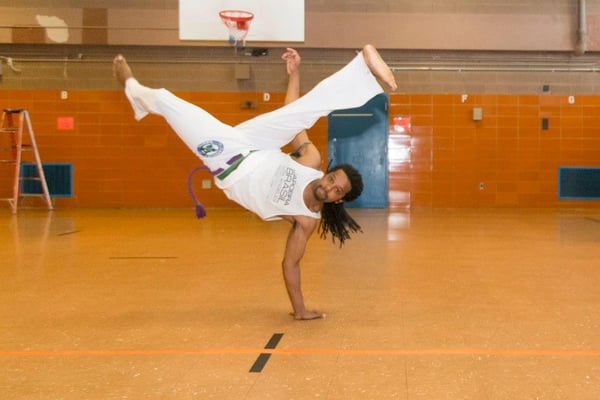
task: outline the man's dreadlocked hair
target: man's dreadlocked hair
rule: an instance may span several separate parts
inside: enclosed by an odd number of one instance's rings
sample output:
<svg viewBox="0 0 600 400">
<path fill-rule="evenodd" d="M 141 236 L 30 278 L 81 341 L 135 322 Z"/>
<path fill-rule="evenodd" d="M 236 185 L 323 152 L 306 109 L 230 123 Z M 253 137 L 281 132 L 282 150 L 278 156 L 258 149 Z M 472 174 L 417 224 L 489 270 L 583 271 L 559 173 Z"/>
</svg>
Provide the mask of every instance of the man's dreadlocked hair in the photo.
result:
<svg viewBox="0 0 600 400">
<path fill-rule="evenodd" d="M 331 232 L 333 243 L 338 238 L 341 248 L 346 239 L 350 239 L 350 232 L 354 233 L 358 231 L 362 232 L 360 225 L 348 214 L 344 207 L 344 202 L 340 203 L 324 203 L 321 212 L 321 218 L 319 226 L 320 235 L 322 239 L 326 239 L 327 233 Z M 352 166 L 348 164 L 340 164 L 328 170 L 328 173 L 333 172 L 340 169 L 343 170 L 348 177 L 351 185 L 351 190 L 341 199 L 345 201 L 352 201 L 359 197 L 363 190 L 363 184 L 362 177 L 358 171 Z"/>
</svg>

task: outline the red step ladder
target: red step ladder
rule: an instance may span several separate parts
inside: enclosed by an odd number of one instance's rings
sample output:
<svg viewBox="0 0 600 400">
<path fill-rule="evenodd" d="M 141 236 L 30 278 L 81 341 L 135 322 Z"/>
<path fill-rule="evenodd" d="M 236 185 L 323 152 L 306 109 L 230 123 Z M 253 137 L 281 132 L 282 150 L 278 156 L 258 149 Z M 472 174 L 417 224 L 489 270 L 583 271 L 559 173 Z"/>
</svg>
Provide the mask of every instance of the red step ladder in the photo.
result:
<svg viewBox="0 0 600 400">
<path fill-rule="evenodd" d="M 2 143 L 0 150 L 2 154 L 10 153 L 10 158 L 0 159 L 0 165 L 14 165 L 13 194 L 11 198 L 7 198 L 1 199 L 10 202 L 13 215 L 17 212 L 18 205 L 20 197 L 31 196 L 42 197 L 47 205 L 48 209 L 52 211 L 53 207 L 38 150 L 28 111 L 24 109 L 4 109 L 2 115 L 0 126 L 0 139 Z M 40 194 L 22 193 L 22 181 L 39 181 L 42 191 Z M 22 176 L 22 164 L 25 162 L 32 162 L 36 165 L 37 176 Z M 23 153 L 32 153 L 34 161 L 24 160 L 24 159 Z"/>
</svg>

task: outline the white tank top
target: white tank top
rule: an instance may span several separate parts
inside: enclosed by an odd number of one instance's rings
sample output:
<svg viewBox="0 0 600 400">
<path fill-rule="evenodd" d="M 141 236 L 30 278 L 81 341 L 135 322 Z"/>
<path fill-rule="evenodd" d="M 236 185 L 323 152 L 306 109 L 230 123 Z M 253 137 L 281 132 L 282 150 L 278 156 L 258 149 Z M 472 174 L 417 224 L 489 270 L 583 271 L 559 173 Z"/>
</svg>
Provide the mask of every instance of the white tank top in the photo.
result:
<svg viewBox="0 0 600 400">
<path fill-rule="evenodd" d="M 285 215 L 301 215 L 319 219 L 320 213 L 310 211 L 304 202 L 303 195 L 304 190 L 308 184 L 316 179 L 323 177 L 323 172 L 310 168 L 298 163 L 288 155 L 278 150 L 261 150 L 252 153 L 241 163 L 235 171 L 222 181 L 215 179 L 216 185 L 224 191 L 228 198 L 236 202 L 265 220 L 274 220 Z"/>
</svg>

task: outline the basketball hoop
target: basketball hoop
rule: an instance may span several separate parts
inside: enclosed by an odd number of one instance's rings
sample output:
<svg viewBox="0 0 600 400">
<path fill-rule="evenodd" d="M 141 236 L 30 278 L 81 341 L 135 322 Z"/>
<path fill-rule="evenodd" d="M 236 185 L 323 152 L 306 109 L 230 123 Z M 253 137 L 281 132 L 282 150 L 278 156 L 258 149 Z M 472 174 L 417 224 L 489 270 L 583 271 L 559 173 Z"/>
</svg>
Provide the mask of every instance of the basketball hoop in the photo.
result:
<svg viewBox="0 0 600 400">
<path fill-rule="evenodd" d="M 248 11 L 238 10 L 224 10 L 219 12 L 220 18 L 227 27 L 229 31 L 229 43 L 233 45 L 237 48 L 245 46 L 245 39 L 248 33 L 250 27 L 250 23 L 254 17 L 254 14 Z"/>
</svg>

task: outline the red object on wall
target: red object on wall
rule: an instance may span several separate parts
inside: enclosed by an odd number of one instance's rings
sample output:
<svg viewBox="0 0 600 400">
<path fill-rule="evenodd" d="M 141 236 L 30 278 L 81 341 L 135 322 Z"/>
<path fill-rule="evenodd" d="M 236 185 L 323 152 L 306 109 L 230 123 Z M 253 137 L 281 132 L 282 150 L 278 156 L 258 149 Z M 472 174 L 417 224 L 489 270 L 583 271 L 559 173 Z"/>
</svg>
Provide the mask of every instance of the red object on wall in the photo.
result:
<svg viewBox="0 0 600 400">
<path fill-rule="evenodd" d="M 60 130 L 73 130 L 74 128 L 74 118 L 72 117 L 58 117 L 57 120 L 57 129 Z"/>
</svg>

